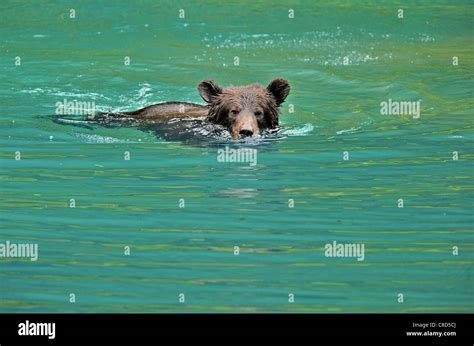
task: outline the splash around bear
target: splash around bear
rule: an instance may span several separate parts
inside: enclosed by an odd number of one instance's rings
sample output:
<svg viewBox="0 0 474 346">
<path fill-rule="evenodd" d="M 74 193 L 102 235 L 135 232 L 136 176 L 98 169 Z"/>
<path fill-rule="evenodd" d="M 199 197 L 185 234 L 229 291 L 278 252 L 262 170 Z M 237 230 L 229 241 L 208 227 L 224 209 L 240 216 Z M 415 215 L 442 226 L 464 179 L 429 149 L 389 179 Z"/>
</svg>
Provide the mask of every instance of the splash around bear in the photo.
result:
<svg viewBox="0 0 474 346">
<path fill-rule="evenodd" d="M 100 113 L 89 117 L 86 121 L 105 124 L 128 121 L 140 124 L 152 123 L 156 124 L 169 122 L 174 119 L 184 118 L 191 119 L 200 119 L 224 126 L 230 133 L 233 139 L 258 136 L 265 130 L 277 128 L 279 123 L 279 106 L 284 102 L 290 91 L 290 84 L 285 79 L 274 79 L 266 88 L 258 84 L 254 84 L 246 86 L 222 88 L 211 80 L 202 81 L 198 87 L 199 93 L 207 105 L 183 102 L 166 102 L 153 105 L 131 112 Z"/>
</svg>

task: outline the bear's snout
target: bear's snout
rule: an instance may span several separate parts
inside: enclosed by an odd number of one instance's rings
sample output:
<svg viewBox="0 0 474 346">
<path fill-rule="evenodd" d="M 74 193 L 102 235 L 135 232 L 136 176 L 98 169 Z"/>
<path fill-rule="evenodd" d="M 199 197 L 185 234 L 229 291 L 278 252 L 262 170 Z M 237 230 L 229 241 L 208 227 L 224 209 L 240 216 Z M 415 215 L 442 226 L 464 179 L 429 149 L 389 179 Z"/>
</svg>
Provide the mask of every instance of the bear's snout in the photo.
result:
<svg viewBox="0 0 474 346">
<path fill-rule="evenodd" d="M 251 137 L 260 133 L 259 128 L 257 120 L 254 115 L 248 114 L 242 114 L 236 118 L 232 131 L 232 137 L 235 139 L 243 138 L 247 137 Z"/>
<path fill-rule="evenodd" d="M 246 129 L 242 129 L 239 131 L 239 135 L 242 137 L 249 137 L 253 136 L 253 131 L 251 130 Z"/>
</svg>

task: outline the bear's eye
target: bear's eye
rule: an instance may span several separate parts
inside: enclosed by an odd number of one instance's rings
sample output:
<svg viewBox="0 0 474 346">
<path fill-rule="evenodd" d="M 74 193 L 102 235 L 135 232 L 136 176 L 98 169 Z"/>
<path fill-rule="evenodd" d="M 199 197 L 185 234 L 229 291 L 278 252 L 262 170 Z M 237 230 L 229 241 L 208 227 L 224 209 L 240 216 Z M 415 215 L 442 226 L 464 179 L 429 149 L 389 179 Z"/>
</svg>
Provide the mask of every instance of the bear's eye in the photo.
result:
<svg viewBox="0 0 474 346">
<path fill-rule="evenodd" d="M 257 116 L 261 116 L 263 114 L 262 111 L 256 111 L 254 114 Z"/>
<path fill-rule="evenodd" d="M 238 110 L 234 109 L 232 110 L 231 111 L 232 116 L 233 115 L 237 115 L 239 113 Z"/>
</svg>

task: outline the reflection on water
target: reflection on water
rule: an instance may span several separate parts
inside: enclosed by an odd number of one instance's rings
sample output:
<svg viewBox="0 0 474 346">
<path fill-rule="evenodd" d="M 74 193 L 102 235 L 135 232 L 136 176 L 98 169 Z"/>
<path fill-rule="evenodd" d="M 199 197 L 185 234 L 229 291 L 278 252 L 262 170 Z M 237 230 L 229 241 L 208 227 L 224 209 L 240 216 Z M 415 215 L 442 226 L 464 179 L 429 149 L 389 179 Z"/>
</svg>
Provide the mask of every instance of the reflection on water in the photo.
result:
<svg viewBox="0 0 474 346">
<path fill-rule="evenodd" d="M 255 198 L 257 197 L 258 193 L 257 189 L 245 188 L 241 188 L 243 189 L 224 189 L 220 191 L 216 194 L 214 195 L 210 195 L 210 197 L 215 198 L 231 198 L 248 199 L 252 199 L 254 200 L 250 202 L 255 204 Z M 244 202 L 248 204 L 249 202 L 249 201 Z"/>
</svg>

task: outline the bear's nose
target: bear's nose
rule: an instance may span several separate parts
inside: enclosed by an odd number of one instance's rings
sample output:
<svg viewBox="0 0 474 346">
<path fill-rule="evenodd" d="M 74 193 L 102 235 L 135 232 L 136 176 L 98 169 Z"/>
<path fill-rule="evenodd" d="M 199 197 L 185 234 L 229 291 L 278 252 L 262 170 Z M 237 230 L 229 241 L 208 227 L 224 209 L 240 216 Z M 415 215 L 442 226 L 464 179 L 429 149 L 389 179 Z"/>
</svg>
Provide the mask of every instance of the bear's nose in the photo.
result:
<svg viewBox="0 0 474 346">
<path fill-rule="evenodd" d="M 249 137 L 253 136 L 253 131 L 248 129 L 243 129 L 239 131 L 239 133 L 241 136 L 242 137 Z"/>
</svg>

